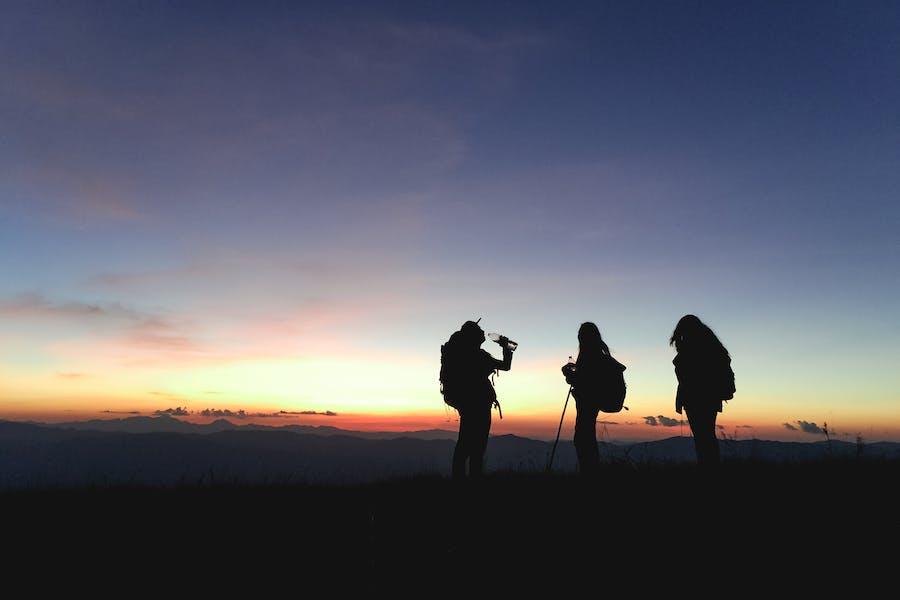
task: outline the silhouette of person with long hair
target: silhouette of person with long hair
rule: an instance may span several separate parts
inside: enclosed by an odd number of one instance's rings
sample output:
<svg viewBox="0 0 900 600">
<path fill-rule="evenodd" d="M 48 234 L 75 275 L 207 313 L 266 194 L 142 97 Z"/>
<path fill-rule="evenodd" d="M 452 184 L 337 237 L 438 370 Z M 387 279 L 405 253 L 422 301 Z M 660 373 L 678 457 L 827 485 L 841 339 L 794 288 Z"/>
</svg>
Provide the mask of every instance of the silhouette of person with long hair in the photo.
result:
<svg viewBox="0 0 900 600">
<path fill-rule="evenodd" d="M 596 473 L 599 467 L 599 454 L 596 432 L 596 422 L 600 408 L 600 399 L 602 395 L 611 393 L 612 383 L 615 377 L 625 370 L 625 366 L 614 359 L 597 326 L 591 322 L 584 322 L 580 327 L 578 332 L 579 350 L 576 362 L 565 365 L 562 370 L 567 382 L 572 386 L 572 393 L 576 403 L 576 417 L 574 437 L 574 443 L 581 473 L 587 475 Z"/>
<path fill-rule="evenodd" d="M 731 359 L 727 350 L 712 330 L 694 315 L 685 315 L 679 321 L 670 339 L 670 345 L 675 347 L 677 354 L 673 360 L 678 383 L 676 398 L 676 410 L 680 415 L 685 409 L 694 440 L 698 464 L 704 467 L 714 467 L 720 463 L 720 452 L 716 432 L 716 415 L 722 411 L 722 402 L 732 398 L 734 393 L 734 375 L 730 365 Z"/>
<path fill-rule="evenodd" d="M 498 360 L 480 346 L 485 340 L 485 334 L 477 322 L 467 320 L 442 348 L 442 379 L 445 401 L 459 411 L 460 423 L 458 438 L 453 455 L 452 474 L 454 479 L 465 479 L 467 462 L 471 479 L 480 478 L 483 473 L 483 463 L 491 425 L 491 411 L 493 406 L 499 406 L 493 385 L 489 377 L 497 370 L 510 371 L 513 351 L 508 344 L 509 340 L 501 336 L 499 342 L 503 349 L 503 360 Z"/>
</svg>

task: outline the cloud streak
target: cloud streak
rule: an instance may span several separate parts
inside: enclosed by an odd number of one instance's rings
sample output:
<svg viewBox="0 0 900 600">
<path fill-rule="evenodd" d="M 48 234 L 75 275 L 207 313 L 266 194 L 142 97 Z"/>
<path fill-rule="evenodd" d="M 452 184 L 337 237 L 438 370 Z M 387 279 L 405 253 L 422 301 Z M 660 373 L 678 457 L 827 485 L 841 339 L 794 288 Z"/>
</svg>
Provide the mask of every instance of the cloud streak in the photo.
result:
<svg viewBox="0 0 900 600">
<path fill-rule="evenodd" d="M 187 407 L 178 407 L 157 410 L 152 413 L 157 416 L 178 416 L 182 417 L 195 416 L 207 418 L 229 418 L 236 419 L 259 418 L 289 418 L 293 416 L 325 416 L 336 417 L 338 413 L 331 411 L 316 411 L 312 410 L 300 411 L 253 412 L 249 412 L 244 409 L 233 410 L 229 409 L 208 408 L 191 412 Z M 135 411 L 122 414 L 141 414 Z"/>
<path fill-rule="evenodd" d="M 60 319 L 95 320 L 132 321 L 141 319 L 142 315 L 136 311 L 115 303 L 110 304 L 90 303 L 75 301 L 54 302 L 39 294 L 33 293 L 26 293 L 0 301 L 0 317 L 12 317 L 26 319 Z"/>
<path fill-rule="evenodd" d="M 188 416 L 192 413 L 183 407 L 176 407 L 174 408 L 169 408 L 161 410 L 156 410 L 153 414 L 157 416 Z"/>
<path fill-rule="evenodd" d="M 211 358 L 223 355 L 223 351 L 204 342 L 195 333 L 194 328 L 157 313 L 137 309 L 117 302 L 95 302 L 54 300 L 37 293 L 26 293 L 0 300 L 0 319 L 9 319 L 15 323 L 28 322 L 51 325 L 58 329 L 63 325 L 83 329 L 80 337 L 54 345 L 55 349 L 66 353 L 72 358 L 80 360 L 87 356 L 106 354 L 111 359 L 130 364 L 145 364 L 165 362 L 183 362 L 188 359 Z M 74 373 L 59 375 L 73 379 L 79 376 Z"/>
<path fill-rule="evenodd" d="M 781 425 L 789 431 L 800 431 L 800 432 L 812 435 L 825 435 L 825 428 L 818 426 L 815 422 L 811 422 L 803 420 L 796 420 L 792 422 L 786 422 Z"/>
<path fill-rule="evenodd" d="M 645 424 L 652 427 L 675 427 L 682 424 L 681 420 L 674 419 L 661 415 L 654 416 L 647 416 L 643 417 Z"/>
<path fill-rule="evenodd" d="M 78 372 L 61 372 L 56 374 L 58 378 L 71 380 L 78 379 L 82 379 L 88 376 L 84 373 Z"/>
<path fill-rule="evenodd" d="M 151 312 L 145 312 L 117 303 L 96 303 L 80 301 L 55 301 L 35 293 L 25 293 L 0 301 L 0 317 L 41 321 L 67 321 L 78 324 L 93 323 L 103 323 L 118 329 L 122 333 L 124 341 L 133 346 L 141 348 L 184 352 L 189 351 L 196 352 L 201 350 L 201 345 L 183 332 L 181 328 L 169 320 Z"/>
</svg>

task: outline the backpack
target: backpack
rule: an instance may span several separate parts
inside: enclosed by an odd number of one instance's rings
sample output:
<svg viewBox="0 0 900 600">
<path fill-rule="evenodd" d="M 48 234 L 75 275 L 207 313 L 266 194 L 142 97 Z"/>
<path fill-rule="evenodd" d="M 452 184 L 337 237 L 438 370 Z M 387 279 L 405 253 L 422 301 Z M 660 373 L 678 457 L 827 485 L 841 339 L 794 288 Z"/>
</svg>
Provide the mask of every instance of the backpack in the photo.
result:
<svg viewBox="0 0 900 600">
<path fill-rule="evenodd" d="M 626 386 L 624 378 L 624 371 L 626 367 L 607 354 L 587 379 L 582 376 L 580 385 L 577 377 L 572 380 L 568 374 L 566 379 L 570 384 L 574 384 L 573 393 L 577 401 L 584 401 L 606 413 L 616 413 L 628 408 L 623 406 L 626 394 Z"/>
<path fill-rule="evenodd" d="M 736 390 L 735 383 L 735 375 L 730 365 L 730 361 L 726 364 L 722 370 L 720 377 L 720 393 L 721 399 L 725 401 L 733 399 Z"/>
<path fill-rule="evenodd" d="M 460 362 L 458 349 L 461 332 L 456 330 L 450 337 L 446 343 L 441 345 L 441 364 L 439 376 L 440 391 L 446 404 L 453 408 L 458 410 L 460 398 L 456 395 L 460 392 L 462 387 Z"/>
<path fill-rule="evenodd" d="M 611 357 L 609 357 L 610 364 L 602 388 L 602 392 L 599 396 L 598 403 L 601 411 L 607 413 L 616 413 L 621 411 L 624 406 L 624 402 L 626 395 L 626 384 L 624 378 L 624 374 L 625 366 L 620 363 Z"/>
</svg>

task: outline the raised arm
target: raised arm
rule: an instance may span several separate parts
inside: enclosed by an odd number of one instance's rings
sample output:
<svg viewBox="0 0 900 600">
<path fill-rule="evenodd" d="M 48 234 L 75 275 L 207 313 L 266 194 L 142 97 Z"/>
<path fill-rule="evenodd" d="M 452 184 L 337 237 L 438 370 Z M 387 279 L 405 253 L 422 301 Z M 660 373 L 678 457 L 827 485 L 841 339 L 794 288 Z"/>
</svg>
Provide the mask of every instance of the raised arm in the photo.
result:
<svg viewBox="0 0 900 600">
<path fill-rule="evenodd" d="M 502 363 L 497 367 L 499 371 L 500 370 L 509 371 L 511 368 L 511 364 L 513 353 L 514 352 L 504 345 L 503 350 L 503 360 L 498 362 Z"/>
<path fill-rule="evenodd" d="M 496 370 L 509 371 L 511 368 L 511 364 L 513 351 L 504 346 L 503 349 L 503 359 L 497 359 L 484 349 L 484 353 L 489 363 L 491 370 Z"/>
</svg>

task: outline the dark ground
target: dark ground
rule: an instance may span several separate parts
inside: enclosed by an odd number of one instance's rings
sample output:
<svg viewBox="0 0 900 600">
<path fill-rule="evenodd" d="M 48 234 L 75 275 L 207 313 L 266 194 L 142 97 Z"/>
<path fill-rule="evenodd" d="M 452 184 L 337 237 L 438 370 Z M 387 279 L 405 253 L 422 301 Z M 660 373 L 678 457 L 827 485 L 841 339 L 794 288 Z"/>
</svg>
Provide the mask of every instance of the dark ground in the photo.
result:
<svg viewBox="0 0 900 600">
<path fill-rule="evenodd" d="M 728 573 L 749 585 L 760 577 L 796 576 L 804 564 L 824 578 L 857 573 L 862 592 L 887 562 L 896 565 L 899 528 L 897 478 L 900 462 L 847 462 L 788 465 L 733 463 L 710 475 L 691 467 L 606 467 L 594 482 L 564 475 L 493 474 L 479 485 L 455 486 L 449 480 L 424 478 L 353 487 L 264 486 L 252 487 L 100 488 L 20 491 L 2 494 L 7 573 L 15 572 L 16 564 L 45 566 L 48 573 L 64 573 L 87 585 L 121 579 L 131 586 L 157 586 L 177 576 L 203 588 L 264 587 L 277 582 L 302 589 L 317 582 L 336 592 L 363 589 L 450 590 L 462 580 L 530 587 L 584 576 L 602 588 L 617 579 L 639 585 L 684 584 L 704 573 Z"/>
</svg>

